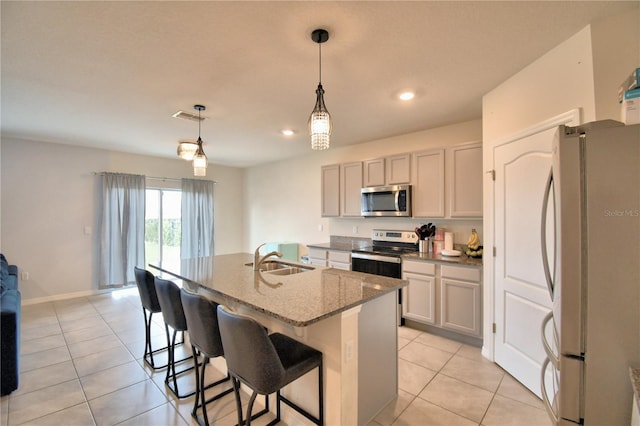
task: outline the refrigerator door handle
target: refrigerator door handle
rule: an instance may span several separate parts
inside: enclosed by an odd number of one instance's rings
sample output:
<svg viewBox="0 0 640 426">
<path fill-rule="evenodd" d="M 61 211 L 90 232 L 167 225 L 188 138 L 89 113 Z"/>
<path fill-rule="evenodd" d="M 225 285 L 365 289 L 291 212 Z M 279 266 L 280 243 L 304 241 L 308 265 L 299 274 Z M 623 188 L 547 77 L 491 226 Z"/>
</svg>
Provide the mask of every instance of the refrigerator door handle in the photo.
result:
<svg viewBox="0 0 640 426">
<path fill-rule="evenodd" d="M 541 370 L 541 381 L 540 379 L 543 404 L 548 414 L 554 425 L 558 425 L 559 415 L 554 412 L 552 404 L 549 400 L 546 388 L 545 379 L 546 372 L 548 365 L 550 361 L 549 358 L 545 358 L 545 360 L 542 365 Z"/>
<path fill-rule="evenodd" d="M 553 186 L 553 171 L 551 168 L 547 181 L 544 193 L 543 199 L 541 223 L 541 238 L 542 260 L 545 278 L 552 301 L 554 297 L 554 284 L 549 265 L 546 242 L 546 238 L 547 222 L 546 224 L 549 197 Z M 555 230 L 554 233 L 554 246 L 556 245 L 555 236 Z"/>
<path fill-rule="evenodd" d="M 547 324 L 553 317 L 553 311 L 550 311 L 544 318 L 542 322 L 541 329 L 541 337 L 542 343 L 548 359 L 556 369 L 559 369 L 559 357 L 554 353 L 553 349 L 549 344 L 547 340 L 545 332 Z M 557 349 L 558 343 L 557 337 L 554 325 L 553 330 L 554 342 Z"/>
</svg>

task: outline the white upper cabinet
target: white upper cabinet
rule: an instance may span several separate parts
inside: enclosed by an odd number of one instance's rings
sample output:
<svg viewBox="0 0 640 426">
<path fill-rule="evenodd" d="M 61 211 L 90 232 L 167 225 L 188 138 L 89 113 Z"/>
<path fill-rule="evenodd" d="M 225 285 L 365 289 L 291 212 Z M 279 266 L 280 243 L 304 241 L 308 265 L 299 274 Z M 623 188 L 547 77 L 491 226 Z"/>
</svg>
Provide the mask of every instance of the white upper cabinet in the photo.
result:
<svg viewBox="0 0 640 426">
<path fill-rule="evenodd" d="M 363 182 L 365 187 L 383 186 L 385 183 L 385 158 L 379 158 L 377 159 L 367 160 L 363 162 Z"/>
<path fill-rule="evenodd" d="M 326 217 L 336 217 L 340 215 L 340 164 L 330 165 L 322 166 L 321 171 L 321 216 Z"/>
<path fill-rule="evenodd" d="M 473 142 L 445 148 L 440 148 L 361 161 L 322 166 L 322 217 L 361 217 L 361 188 L 387 185 L 412 184 L 412 216 L 416 218 L 438 218 L 455 219 L 482 218 L 482 142 Z"/>
<path fill-rule="evenodd" d="M 447 174 L 449 186 L 448 198 L 449 210 L 449 217 L 454 218 L 482 217 L 482 181 L 483 177 L 482 168 L 482 143 L 472 144 L 453 147 L 447 150 L 448 163 L 447 164 L 448 172 Z"/>
<path fill-rule="evenodd" d="M 363 180 L 363 167 L 362 162 L 353 162 L 351 163 L 346 163 L 341 165 L 341 174 L 340 178 L 341 182 L 340 186 L 341 190 L 341 215 L 345 217 L 361 217 L 361 191 Z"/>
<path fill-rule="evenodd" d="M 392 156 L 386 158 L 386 185 L 409 184 L 411 180 L 411 154 L 401 154 Z"/>
<path fill-rule="evenodd" d="M 445 153 L 444 149 L 435 149 L 426 151 L 418 152 L 413 154 L 413 175 L 412 179 L 413 191 L 412 195 L 413 203 L 413 217 L 427 217 L 432 218 L 445 216 Z"/>
<path fill-rule="evenodd" d="M 384 158 L 380 158 L 364 161 L 363 174 L 363 183 L 365 187 L 404 184 L 409 184 L 411 181 L 411 154 L 400 154 Z"/>
</svg>

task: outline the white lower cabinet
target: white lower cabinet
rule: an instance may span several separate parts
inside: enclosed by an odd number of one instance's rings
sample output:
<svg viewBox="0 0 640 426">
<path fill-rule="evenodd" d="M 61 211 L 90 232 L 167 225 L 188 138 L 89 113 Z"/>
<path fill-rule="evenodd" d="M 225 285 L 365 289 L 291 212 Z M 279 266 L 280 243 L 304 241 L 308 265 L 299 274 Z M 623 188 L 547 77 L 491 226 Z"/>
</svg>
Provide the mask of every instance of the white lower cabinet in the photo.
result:
<svg viewBox="0 0 640 426">
<path fill-rule="evenodd" d="M 403 317 L 408 319 L 435 326 L 452 331 L 481 338 L 482 329 L 481 324 L 481 268 L 444 265 L 430 262 L 403 260 L 403 278 L 409 281 L 409 285 L 403 289 Z"/>
<path fill-rule="evenodd" d="M 321 266 L 326 267 L 327 265 L 327 250 L 318 248 L 313 248 L 309 247 L 308 250 L 309 261 L 311 265 Z"/>
<path fill-rule="evenodd" d="M 344 270 L 351 270 L 351 252 L 332 250 L 328 250 L 328 266 L 334 268 Z"/>
<path fill-rule="evenodd" d="M 402 310 L 403 317 L 421 322 L 436 325 L 436 287 L 435 264 L 423 262 L 415 262 L 403 261 L 403 279 L 409 280 L 409 285 L 402 290 Z"/>
<path fill-rule="evenodd" d="M 309 246 L 308 252 L 309 260 L 311 265 L 330 267 L 343 270 L 351 270 L 351 252 L 339 250 L 332 250 L 310 247 Z"/>
<path fill-rule="evenodd" d="M 467 268 L 441 265 L 441 323 L 442 327 L 450 330 L 478 336 L 481 336 L 481 297 L 480 270 L 476 268 Z"/>
</svg>

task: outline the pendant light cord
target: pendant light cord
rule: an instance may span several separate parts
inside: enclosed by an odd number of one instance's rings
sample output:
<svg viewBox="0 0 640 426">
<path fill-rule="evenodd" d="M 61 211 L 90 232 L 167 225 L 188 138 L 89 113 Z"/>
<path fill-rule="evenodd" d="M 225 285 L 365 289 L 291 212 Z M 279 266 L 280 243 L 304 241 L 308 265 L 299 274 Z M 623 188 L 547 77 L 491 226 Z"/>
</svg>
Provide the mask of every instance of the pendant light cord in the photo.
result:
<svg viewBox="0 0 640 426">
<path fill-rule="evenodd" d="M 321 86 L 321 74 L 322 64 L 321 57 L 322 59 L 321 52 L 321 47 L 322 43 L 320 42 L 318 43 L 319 49 L 319 83 Z"/>
<path fill-rule="evenodd" d="M 199 136 L 198 140 L 202 139 L 201 138 L 201 116 L 200 118 L 201 111 L 202 110 L 198 109 L 198 116 L 199 132 Z"/>
</svg>

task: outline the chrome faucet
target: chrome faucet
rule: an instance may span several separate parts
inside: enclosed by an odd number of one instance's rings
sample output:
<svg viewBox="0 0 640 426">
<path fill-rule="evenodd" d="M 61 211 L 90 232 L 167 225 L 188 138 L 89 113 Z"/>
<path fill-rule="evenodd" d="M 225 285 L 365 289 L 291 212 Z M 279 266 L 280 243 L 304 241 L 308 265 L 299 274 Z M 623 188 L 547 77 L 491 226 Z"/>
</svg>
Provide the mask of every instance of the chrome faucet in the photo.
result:
<svg viewBox="0 0 640 426">
<path fill-rule="evenodd" d="M 263 243 L 257 247 L 254 253 L 254 271 L 258 271 L 260 270 L 260 266 L 264 261 L 270 257 L 275 256 L 279 257 L 280 258 L 283 256 L 281 252 L 275 251 L 270 252 L 266 254 L 260 258 L 260 254 L 259 252 L 260 248 L 264 246 L 267 243 Z"/>
</svg>

